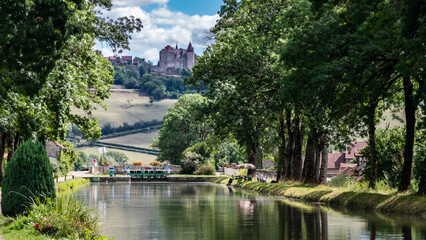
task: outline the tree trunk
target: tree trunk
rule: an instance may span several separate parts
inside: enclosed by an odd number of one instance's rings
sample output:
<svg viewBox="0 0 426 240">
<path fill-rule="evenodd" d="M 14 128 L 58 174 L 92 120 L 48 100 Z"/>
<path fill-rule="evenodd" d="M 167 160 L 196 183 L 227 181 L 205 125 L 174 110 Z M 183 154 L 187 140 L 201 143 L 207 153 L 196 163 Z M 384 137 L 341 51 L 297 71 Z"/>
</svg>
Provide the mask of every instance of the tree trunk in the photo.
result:
<svg viewBox="0 0 426 240">
<path fill-rule="evenodd" d="M 258 153 L 259 148 L 258 144 L 251 141 L 251 142 L 248 147 L 248 154 L 247 152 L 248 157 L 248 161 L 249 163 L 254 165 L 257 169 Z"/>
<path fill-rule="evenodd" d="M 321 155 L 320 146 L 318 142 L 318 137 L 316 137 L 314 138 L 315 156 L 315 181 L 316 183 L 320 183 L 319 174 L 321 162 Z"/>
<path fill-rule="evenodd" d="M 304 172 L 305 176 L 304 182 L 307 183 L 315 183 L 315 145 L 314 147 L 315 143 L 314 137 L 310 136 L 309 135 L 306 146 L 306 151 L 304 163 Z"/>
<path fill-rule="evenodd" d="M 413 97 L 413 86 L 411 82 L 409 77 L 403 77 L 404 90 L 405 100 L 405 105 L 406 127 L 405 146 L 404 153 L 404 162 L 402 174 L 400 183 L 398 189 L 399 192 L 407 191 L 410 185 L 411 177 L 412 173 L 413 157 L 413 152 L 415 132 L 415 124 L 416 120 L 415 115 L 415 105 Z"/>
<path fill-rule="evenodd" d="M 3 158 L 5 151 L 5 147 L 6 133 L 2 132 L 0 132 L 0 187 L 3 177 L 4 173 L 3 172 Z"/>
<path fill-rule="evenodd" d="M 285 166 L 285 172 L 287 179 L 293 179 L 293 174 L 292 176 L 293 171 L 293 167 L 294 149 L 294 134 L 292 124 L 291 111 L 287 111 L 286 115 L 287 129 L 288 133 L 288 137 L 287 158 L 287 166 Z"/>
<path fill-rule="evenodd" d="M 370 155 L 370 159 L 369 159 L 371 167 L 371 172 L 369 186 L 370 188 L 375 189 L 377 177 L 377 157 L 376 152 L 375 133 L 375 129 L 376 131 L 375 124 L 375 107 L 373 107 L 370 111 L 368 115 L 368 127 L 369 139 Z"/>
<path fill-rule="evenodd" d="M 322 184 L 326 185 L 327 179 L 326 180 L 327 176 L 328 158 L 328 146 L 327 135 L 326 133 L 322 133 L 320 137 L 320 141 L 321 155 L 322 153 L 321 160 L 321 164 L 319 180 Z"/>
<path fill-rule="evenodd" d="M 294 136 L 295 140 L 294 145 L 294 155 L 292 167 L 293 167 L 293 179 L 297 181 L 301 180 L 302 168 L 302 136 L 300 126 L 300 116 L 295 117 L 295 121 L 294 132 L 295 130 Z"/>
<path fill-rule="evenodd" d="M 15 151 L 15 127 L 10 135 L 9 133 L 8 140 L 9 146 L 9 150 L 7 158 L 7 162 L 10 162 L 12 158 Z"/>
<path fill-rule="evenodd" d="M 279 180 L 281 179 L 285 180 L 287 178 L 286 174 L 287 162 L 286 151 L 285 146 L 286 148 L 285 130 L 284 113 L 285 112 L 281 111 L 279 118 L 280 123 L 278 132 L 281 142 L 279 149 L 278 158 L 277 179 L 277 181 L 281 181 Z"/>
<path fill-rule="evenodd" d="M 426 159 L 424 159 L 423 166 L 420 178 L 418 194 L 425 195 L 426 193 Z"/>
</svg>

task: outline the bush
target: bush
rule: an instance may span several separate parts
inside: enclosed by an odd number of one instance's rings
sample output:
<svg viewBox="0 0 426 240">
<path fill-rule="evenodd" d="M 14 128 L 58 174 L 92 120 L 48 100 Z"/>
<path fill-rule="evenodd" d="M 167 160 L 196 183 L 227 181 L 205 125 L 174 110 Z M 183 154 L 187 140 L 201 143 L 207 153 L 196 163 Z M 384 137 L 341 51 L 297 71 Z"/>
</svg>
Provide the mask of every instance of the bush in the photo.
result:
<svg viewBox="0 0 426 240">
<path fill-rule="evenodd" d="M 107 157 L 112 158 L 112 162 L 111 160 L 107 160 L 110 161 L 112 163 L 120 165 L 124 165 L 128 163 L 129 159 L 127 155 L 121 152 L 111 151 L 110 151 L 105 154 L 106 156 Z"/>
<path fill-rule="evenodd" d="M 46 197 L 55 198 L 55 186 L 51 166 L 44 147 L 40 142 L 35 142 L 27 141 L 22 143 L 8 164 L 2 184 L 2 193 L 1 206 L 3 215 L 9 216 L 24 213 L 31 204 L 29 199 L 38 197 L 42 200 Z"/>
<path fill-rule="evenodd" d="M 195 172 L 196 175 L 215 175 L 216 173 L 215 167 L 214 166 L 206 165 L 202 165 L 200 166 L 199 166 Z"/>
<path fill-rule="evenodd" d="M 181 161 L 181 169 L 182 167 L 181 173 L 186 174 L 193 174 L 194 172 L 198 167 L 199 164 L 200 166 L 200 161 L 202 161 L 202 157 L 198 154 L 193 152 L 185 152 L 185 153 Z"/>
<path fill-rule="evenodd" d="M 5 231 L 21 230 L 25 228 L 33 232 L 38 232 L 59 239 L 99 239 L 100 235 L 100 227 L 98 223 L 98 217 L 92 210 L 85 207 L 83 202 L 78 201 L 72 197 L 66 198 L 62 196 L 56 199 L 49 199 L 41 201 L 36 198 L 31 207 L 32 209 L 27 216 L 18 216 L 15 222 L 12 223 Z"/>
</svg>

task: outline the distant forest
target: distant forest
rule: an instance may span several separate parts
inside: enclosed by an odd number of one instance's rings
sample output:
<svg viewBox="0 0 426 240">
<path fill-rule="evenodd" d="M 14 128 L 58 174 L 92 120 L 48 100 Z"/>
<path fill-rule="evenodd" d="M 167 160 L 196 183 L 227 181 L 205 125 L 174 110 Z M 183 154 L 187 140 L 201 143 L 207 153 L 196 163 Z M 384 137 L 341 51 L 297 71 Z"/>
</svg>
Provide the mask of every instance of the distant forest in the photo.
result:
<svg viewBox="0 0 426 240">
<path fill-rule="evenodd" d="M 138 89 L 139 92 L 150 97 L 152 101 L 156 100 L 156 101 L 167 98 L 176 99 L 188 92 L 185 86 L 185 78 L 191 76 L 190 70 L 184 69 L 177 69 L 177 75 L 160 75 L 151 73 L 152 64 L 145 62 L 139 65 L 114 65 L 114 83 L 120 85 L 124 85 L 125 88 L 130 89 Z"/>
</svg>

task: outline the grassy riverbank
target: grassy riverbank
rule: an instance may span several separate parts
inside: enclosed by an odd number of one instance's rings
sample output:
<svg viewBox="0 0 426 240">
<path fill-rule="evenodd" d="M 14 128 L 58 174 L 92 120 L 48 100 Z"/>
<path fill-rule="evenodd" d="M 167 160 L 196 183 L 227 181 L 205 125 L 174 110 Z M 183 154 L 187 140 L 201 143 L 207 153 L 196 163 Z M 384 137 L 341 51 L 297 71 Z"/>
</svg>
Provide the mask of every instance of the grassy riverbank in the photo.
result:
<svg viewBox="0 0 426 240">
<path fill-rule="evenodd" d="M 91 215 L 90 210 L 85 209 L 79 202 L 60 200 L 62 209 L 53 206 L 46 212 L 45 210 L 44 214 L 49 215 L 53 226 L 61 226 L 57 228 L 62 231 L 66 230 L 72 232 L 75 227 L 70 225 L 73 222 L 71 217 L 79 216 L 77 217 L 79 218 L 83 216 L 86 217 Z M 18 239 L 27 240 L 43 240 L 52 239 L 52 236 L 48 236 L 39 232 L 33 226 L 11 227 L 15 229 L 10 229 L 10 225 L 19 225 L 15 220 L 19 222 L 24 222 L 24 217 L 10 218 L 0 214 L 0 232 L 2 240 L 14 240 Z M 86 184 L 90 182 L 88 179 L 78 178 L 72 179 L 55 184 L 56 191 L 61 194 L 65 193 L 69 190 L 74 189 L 79 186 Z M 60 216 L 64 216 L 65 213 L 58 211 L 66 209 L 66 214 L 70 215 L 68 221 L 65 217 L 63 220 Z M 92 223 L 97 225 L 97 218 L 91 218 Z M 101 237 L 97 239 L 107 239 L 102 237 Z M 58 196 L 58 198 L 63 198 L 63 196 Z M 67 222 L 69 226 L 65 227 Z M 81 231 L 84 231 L 84 225 Z M 80 214 L 85 212 L 85 215 Z M 64 206 L 69 206 L 68 208 Z"/>
<path fill-rule="evenodd" d="M 341 188 L 334 188 L 326 186 L 321 186 L 305 184 L 294 182 L 276 183 L 246 182 L 238 183 L 234 181 L 232 186 L 259 192 L 261 193 L 297 199 L 312 202 L 320 202 L 328 204 L 332 206 L 342 206 L 349 209 L 374 211 L 382 213 L 390 213 L 414 215 L 426 217 L 426 197 L 412 194 L 398 194 L 394 193 L 388 194 L 373 192 L 354 191 Z M 229 177 L 221 177 L 216 179 L 212 179 L 212 182 L 224 184 L 228 183 Z"/>
<path fill-rule="evenodd" d="M 60 182 L 55 184 L 55 188 L 57 192 L 62 192 L 68 190 L 73 189 L 78 186 L 88 183 L 90 183 L 90 180 L 88 179 L 80 178 L 76 178 L 74 179 L 70 179 L 66 181 Z"/>
</svg>

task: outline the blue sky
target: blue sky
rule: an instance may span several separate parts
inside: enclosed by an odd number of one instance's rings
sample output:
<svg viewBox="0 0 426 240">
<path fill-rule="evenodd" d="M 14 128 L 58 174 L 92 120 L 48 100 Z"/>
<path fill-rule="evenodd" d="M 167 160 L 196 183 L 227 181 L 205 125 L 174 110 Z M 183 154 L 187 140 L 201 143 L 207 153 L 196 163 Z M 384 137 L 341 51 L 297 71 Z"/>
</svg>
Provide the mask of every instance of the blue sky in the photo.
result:
<svg viewBox="0 0 426 240">
<path fill-rule="evenodd" d="M 191 40 L 197 54 L 201 55 L 206 46 L 209 44 L 204 38 L 209 29 L 214 26 L 219 17 L 217 14 L 223 2 L 222 0 L 113 0 L 113 7 L 111 11 L 104 14 L 112 18 L 132 15 L 141 19 L 144 26 L 141 32 L 133 35 L 130 46 L 131 51 L 126 51 L 121 55 L 129 55 L 141 57 L 156 63 L 158 60 L 158 52 L 167 45 L 175 46 L 176 42 L 182 48 L 186 48 Z M 102 50 L 104 56 L 112 55 L 112 51 L 102 44 L 97 44 L 96 48 Z"/>
<path fill-rule="evenodd" d="M 168 4 L 168 6 L 171 10 L 180 11 L 190 15 L 194 15 L 196 14 L 203 15 L 212 15 L 216 14 L 219 10 L 221 5 L 223 4 L 223 0 L 170 0 Z"/>
</svg>

